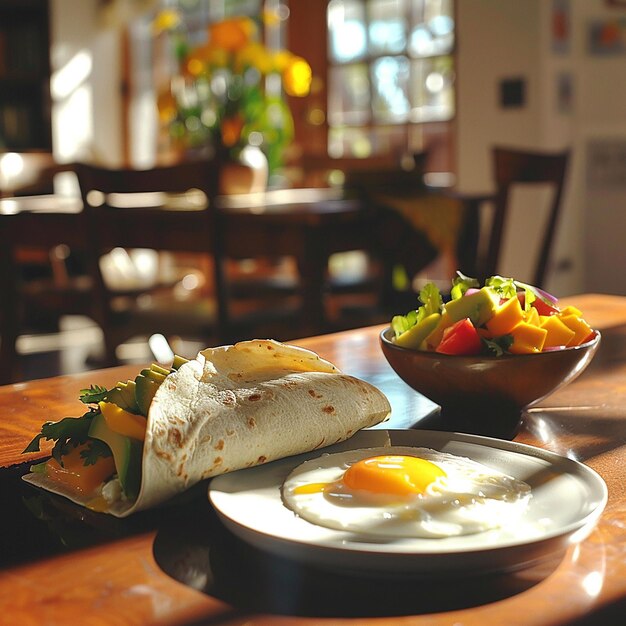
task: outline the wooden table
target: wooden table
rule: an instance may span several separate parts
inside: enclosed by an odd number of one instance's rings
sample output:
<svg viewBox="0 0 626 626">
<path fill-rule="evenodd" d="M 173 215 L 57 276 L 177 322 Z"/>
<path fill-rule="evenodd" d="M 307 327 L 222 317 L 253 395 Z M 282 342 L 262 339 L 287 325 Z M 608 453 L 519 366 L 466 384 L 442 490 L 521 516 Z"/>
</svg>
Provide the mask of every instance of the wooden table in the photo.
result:
<svg viewBox="0 0 626 626">
<path fill-rule="evenodd" d="M 579 378 L 527 414 L 517 440 L 578 459 L 598 471 L 609 486 L 609 502 L 592 535 L 564 555 L 526 570 L 501 576 L 434 583 L 346 576 L 299 566 L 263 554 L 236 539 L 222 527 L 206 500 L 206 485 L 192 491 L 179 506 L 122 520 L 78 510 L 61 499 L 45 496 L 18 479 L 27 468 L 20 453 L 44 420 L 79 414 L 78 390 L 94 382 L 106 385 L 135 374 L 137 368 L 125 367 L 0 387 L 0 474 L 3 524 L 0 542 L 0 624 L 138 624 L 314 624 L 439 625 L 621 623 L 626 605 L 626 381 L 626 297 L 587 295 L 571 299 L 603 334 L 602 345 L 593 363 Z M 431 410 L 430 404 L 402 383 L 388 367 L 377 345 L 379 326 L 297 341 L 330 359 L 347 372 L 373 382 L 389 396 L 395 420 L 412 419 Z"/>
</svg>

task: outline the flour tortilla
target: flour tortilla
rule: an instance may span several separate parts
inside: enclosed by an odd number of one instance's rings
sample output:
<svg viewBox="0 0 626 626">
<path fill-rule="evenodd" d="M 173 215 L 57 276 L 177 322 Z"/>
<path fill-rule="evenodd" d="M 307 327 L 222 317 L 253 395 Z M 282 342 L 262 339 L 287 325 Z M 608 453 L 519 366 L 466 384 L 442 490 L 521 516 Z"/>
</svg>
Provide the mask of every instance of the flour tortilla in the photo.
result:
<svg viewBox="0 0 626 626">
<path fill-rule="evenodd" d="M 119 518 L 160 504 L 206 478 L 320 448 L 345 440 L 361 429 L 375 425 L 387 417 L 391 410 L 388 400 L 379 390 L 366 382 L 342 373 L 332 364 L 311 351 L 271 340 L 254 340 L 205 350 L 167 377 L 158 390 L 149 409 L 142 465 L 142 483 L 137 501 L 117 501 L 108 511 Z M 23 477 L 29 482 L 65 496 L 81 505 L 87 503 L 40 474 L 33 473 Z"/>
</svg>

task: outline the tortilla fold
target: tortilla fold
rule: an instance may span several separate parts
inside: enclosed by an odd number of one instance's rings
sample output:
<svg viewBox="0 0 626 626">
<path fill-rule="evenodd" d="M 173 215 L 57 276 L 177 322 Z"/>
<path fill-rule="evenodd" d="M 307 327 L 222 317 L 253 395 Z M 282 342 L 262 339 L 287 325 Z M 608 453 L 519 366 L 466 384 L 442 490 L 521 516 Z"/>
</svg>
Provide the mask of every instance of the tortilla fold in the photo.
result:
<svg viewBox="0 0 626 626">
<path fill-rule="evenodd" d="M 309 350 L 271 340 L 254 340 L 205 350 L 167 377 L 158 390 L 150 406 L 143 452 L 141 489 L 136 501 L 121 500 L 112 504 L 108 512 L 119 517 L 159 505 L 204 479 L 217 475 L 324 447 L 347 439 L 359 430 L 379 423 L 390 414 L 391 408 L 385 395 L 369 383 L 342 373 L 333 365 Z M 24 477 L 27 481 L 67 497 L 80 504 L 88 504 L 42 474 L 32 473 Z"/>
</svg>

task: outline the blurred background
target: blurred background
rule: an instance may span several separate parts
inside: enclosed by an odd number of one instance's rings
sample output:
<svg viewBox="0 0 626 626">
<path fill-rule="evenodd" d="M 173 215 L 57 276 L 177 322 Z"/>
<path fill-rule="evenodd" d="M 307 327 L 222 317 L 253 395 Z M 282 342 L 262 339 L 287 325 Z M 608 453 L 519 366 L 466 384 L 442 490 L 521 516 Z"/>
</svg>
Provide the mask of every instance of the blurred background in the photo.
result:
<svg viewBox="0 0 626 626">
<path fill-rule="evenodd" d="M 223 147 L 261 173 L 260 189 L 340 188 L 352 172 L 380 164 L 398 168 L 418 154 L 424 154 L 423 172 L 425 184 L 463 194 L 488 194 L 494 191 L 492 152 L 498 145 L 538 151 L 571 151 L 561 209 L 544 287 L 559 296 L 585 292 L 626 293 L 623 235 L 626 231 L 626 11 L 626 2 L 611 0 L 238 0 L 0 0 L 0 194 L 6 198 L 43 193 L 76 195 L 76 180 L 61 166 L 84 161 L 108 167 L 148 168 L 174 162 L 209 145 Z M 518 277 L 528 277 L 543 226 L 532 211 L 523 210 L 508 220 L 498 273 Z M 224 55 L 238 33 L 219 26 L 245 15 L 244 30 L 252 25 L 261 48 L 247 50 L 256 74 L 226 74 Z M 250 99 L 234 117 L 214 105 L 214 94 L 235 92 Z M 422 280 L 448 280 L 451 268 L 439 256 L 419 270 Z M 339 271 L 362 270 L 362 258 L 349 255 L 332 260 Z M 519 203 L 539 204 L 542 191 L 528 190 Z M 251 80 L 262 81 L 262 103 L 257 98 Z"/>
</svg>

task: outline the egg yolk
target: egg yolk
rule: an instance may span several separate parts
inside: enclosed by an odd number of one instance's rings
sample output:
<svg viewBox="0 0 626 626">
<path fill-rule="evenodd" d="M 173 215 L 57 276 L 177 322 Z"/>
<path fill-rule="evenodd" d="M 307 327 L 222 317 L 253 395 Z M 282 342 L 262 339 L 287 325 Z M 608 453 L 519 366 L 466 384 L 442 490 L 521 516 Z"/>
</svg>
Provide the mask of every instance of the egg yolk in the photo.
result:
<svg viewBox="0 0 626 626">
<path fill-rule="evenodd" d="M 408 456 L 387 455 L 363 459 L 354 464 L 346 470 L 343 479 L 343 483 L 352 490 L 364 490 L 375 493 L 403 496 L 411 495 L 424 492 L 428 486 L 438 478 L 446 476 L 445 472 L 435 464 L 420 458 Z"/>
<path fill-rule="evenodd" d="M 348 468 L 339 482 L 349 489 L 366 491 L 372 493 L 405 497 L 424 493 L 428 486 L 441 477 L 446 477 L 446 473 L 438 466 L 428 461 L 417 457 L 397 455 L 385 455 L 362 459 Z M 333 484 L 315 484 L 297 486 L 293 493 L 302 494 L 319 492 Z"/>
</svg>

